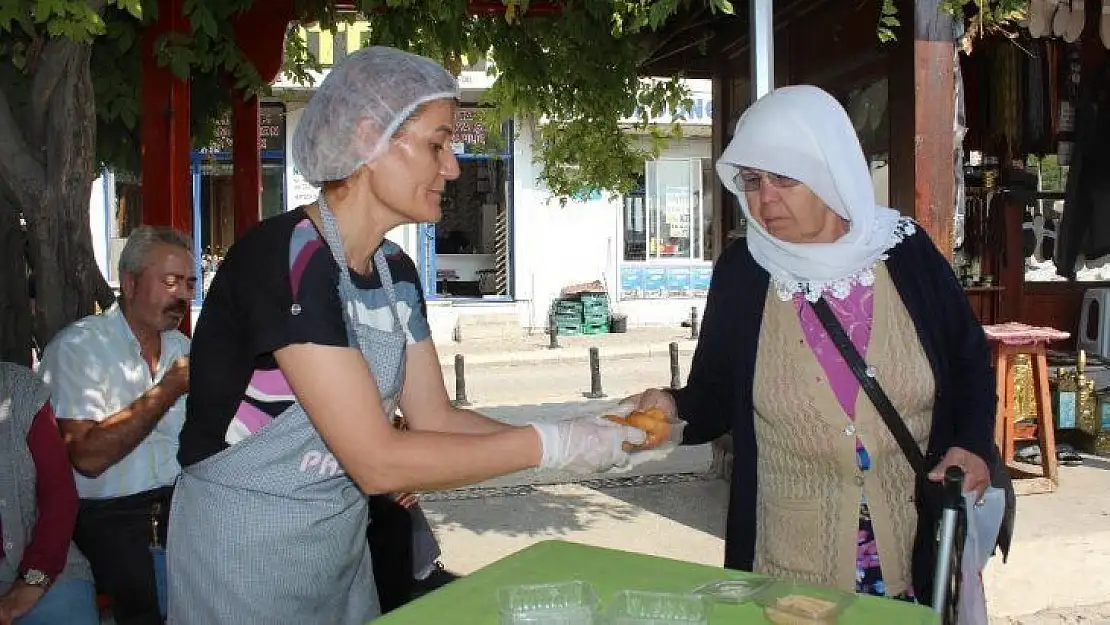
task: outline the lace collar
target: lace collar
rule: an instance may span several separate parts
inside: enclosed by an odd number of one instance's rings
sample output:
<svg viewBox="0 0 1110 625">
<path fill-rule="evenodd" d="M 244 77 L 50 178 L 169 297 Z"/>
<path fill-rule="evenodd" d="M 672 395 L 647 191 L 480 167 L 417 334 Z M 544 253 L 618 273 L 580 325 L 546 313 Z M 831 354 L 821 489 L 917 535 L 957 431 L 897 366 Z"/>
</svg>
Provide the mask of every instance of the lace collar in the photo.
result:
<svg viewBox="0 0 1110 625">
<path fill-rule="evenodd" d="M 788 301 L 798 294 L 802 294 L 808 302 L 816 302 L 823 295 L 827 294 L 837 299 L 846 299 L 856 284 L 867 287 L 875 284 L 875 268 L 878 263 L 886 260 L 889 254 L 883 253 L 876 262 L 840 278 L 829 280 L 794 280 L 782 277 L 772 277 L 772 285 L 780 301 Z M 902 217 L 891 232 L 887 251 L 901 243 L 916 232 L 916 226 L 912 219 Z"/>
</svg>

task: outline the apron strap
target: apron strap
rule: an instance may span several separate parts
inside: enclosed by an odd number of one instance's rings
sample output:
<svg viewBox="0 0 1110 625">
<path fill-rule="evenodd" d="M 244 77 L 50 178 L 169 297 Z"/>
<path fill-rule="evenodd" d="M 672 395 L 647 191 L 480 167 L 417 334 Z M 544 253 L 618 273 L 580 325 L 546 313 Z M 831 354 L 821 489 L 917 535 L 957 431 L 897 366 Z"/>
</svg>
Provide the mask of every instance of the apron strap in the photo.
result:
<svg viewBox="0 0 1110 625">
<path fill-rule="evenodd" d="M 349 339 L 354 339 L 352 324 L 360 323 L 350 305 L 359 300 L 357 288 L 353 286 L 336 219 L 329 207 L 322 191 L 318 196 L 317 203 L 321 212 L 324 238 L 339 269 L 339 286 L 340 296 L 347 322 Z M 383 249 L 380 245 L 373 255 L 373 265 L 378 274 L 383 287 L 386 293 L 392 318 L 393 318 L 393 331 L 404 330 L 397 308 L 398 301 L 394 284 Z M 357 345 L 357 339 L 351 342 Z"/>
</svg>

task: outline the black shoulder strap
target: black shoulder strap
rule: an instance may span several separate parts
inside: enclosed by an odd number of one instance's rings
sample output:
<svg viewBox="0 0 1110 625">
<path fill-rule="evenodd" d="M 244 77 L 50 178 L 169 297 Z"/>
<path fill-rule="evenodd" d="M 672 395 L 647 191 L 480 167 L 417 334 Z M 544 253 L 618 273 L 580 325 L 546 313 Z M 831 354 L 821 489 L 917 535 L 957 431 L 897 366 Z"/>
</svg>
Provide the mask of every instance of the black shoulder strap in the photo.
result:
<svg viewBox="0 0 1110 625">
<path fill-rule="evenodd" d="M 824 298 L 810 304 L 826 331 L 887 426 L 907 458 L 911 466 L 918 475 L 926 475 L 930 469 L 913 436 L 875 377 L 868 374 L 868 367 Z"/>
</svg>

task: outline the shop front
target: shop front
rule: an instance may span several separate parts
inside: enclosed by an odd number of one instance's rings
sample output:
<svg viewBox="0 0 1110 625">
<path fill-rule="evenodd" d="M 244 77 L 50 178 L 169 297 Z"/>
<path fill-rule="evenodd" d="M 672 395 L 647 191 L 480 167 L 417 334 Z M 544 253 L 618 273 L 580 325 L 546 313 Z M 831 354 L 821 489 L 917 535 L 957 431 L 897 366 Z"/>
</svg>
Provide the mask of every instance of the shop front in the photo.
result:
<svg viewBox="0 0 1110 625">
<path fill-rule="evenodd" d="M 192 152 L 193 198 L 193 238 L 203 282 L 206 288 L 220 262 L 236 238 L 231 134 L 229 118 L 217 122 L 214 140 L 206 147 Z M 260 213 L 262 220 L 285 211 L 286 106 L 279 102 L 262 102 L 260 106 L 260 133 L 259 150 L 262 164 Z M 203 300 L 203 289 L 198 291 L 198 304 Z"/>
<path fill-rule="evenodd" d="M 478 115 L 479 109 L 473 106 L 460 106 L 456 114 L 456 128 L 451 146 L 459 162 L 460 174 L 456 180 L 447 182 L 443 198 L 441 220 L 437 223 L 420 224 L 417 230 L 416 260 L 420 270 L 426 300 L 456 300 L 513 301 L 513 129 L 510 121 L 492 135 Z"/>
<path fill-rule="evenodd" d="M 691 308 L 703 309 L 712 271 L 711 253 L 712 203 L 706 196 L 712 185 L 712 168 L 709 158 L 665 158 L 645 163 L 645 183 L 642 188 L 624 198 L 621 216 L 618 305 L 617 310 L 634 325 L 674 323 L 690 317 Z"/>
</svg>

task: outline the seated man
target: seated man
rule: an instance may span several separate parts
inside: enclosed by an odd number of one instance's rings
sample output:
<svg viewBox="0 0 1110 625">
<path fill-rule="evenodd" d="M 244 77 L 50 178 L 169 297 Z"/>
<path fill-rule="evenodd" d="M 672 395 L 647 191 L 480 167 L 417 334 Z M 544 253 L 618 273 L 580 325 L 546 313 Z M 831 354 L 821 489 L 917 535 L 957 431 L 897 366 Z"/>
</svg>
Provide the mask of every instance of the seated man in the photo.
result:
<svg viewBox="0 0 1110 625">
<path fill-rule="evenodd" d="M 91 572 L 87 562 L 71 542 L 78 504 L 73 475 L 48 398 L 48 391 L 28 368 L 0 361 L 0 536 L 0 624 L 33 625 L 99 625 Z"/>
<path fill-rule="evenodd" d="M 189 384 L 188 357 L 189 341 L 177 328 L 188 313 L 197 278 L 189 238 L 168 228 L 140 227 L 132 232 L 119 258 L 121 299 L 101 315 L 87 317 L 62 330 L 45 349 L 39 373 L 51 389 L 53 405 L 74 467 L 81 501 L 74 540 L 90 562 L 99 590 L 112 598 L 112 609 L 117 625 L 162 623 L 150 547 L 156 525 L 160 544 L 164 544 L 172 487 L 181 469 L 177 460 L 178 441 Z"/>
</svg>

